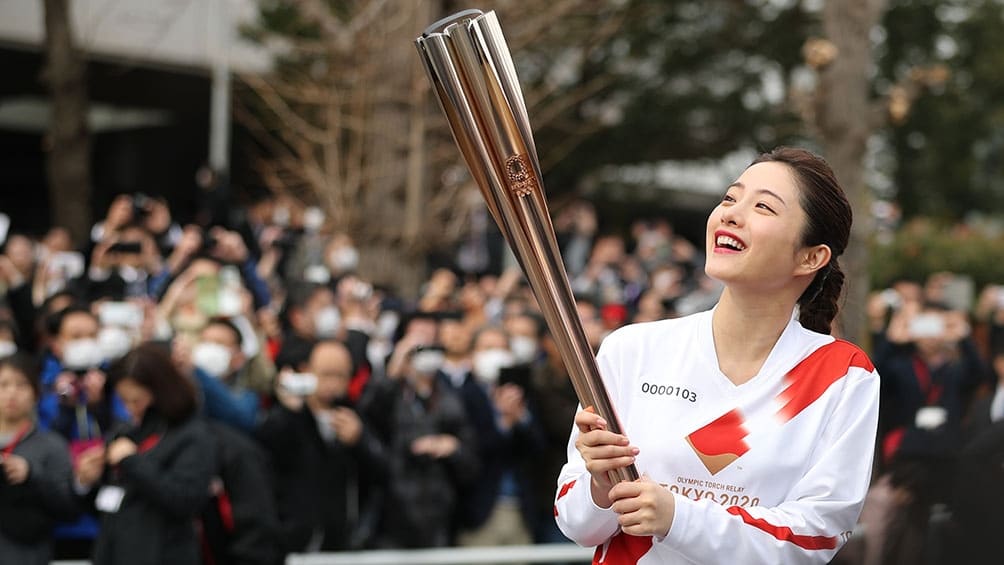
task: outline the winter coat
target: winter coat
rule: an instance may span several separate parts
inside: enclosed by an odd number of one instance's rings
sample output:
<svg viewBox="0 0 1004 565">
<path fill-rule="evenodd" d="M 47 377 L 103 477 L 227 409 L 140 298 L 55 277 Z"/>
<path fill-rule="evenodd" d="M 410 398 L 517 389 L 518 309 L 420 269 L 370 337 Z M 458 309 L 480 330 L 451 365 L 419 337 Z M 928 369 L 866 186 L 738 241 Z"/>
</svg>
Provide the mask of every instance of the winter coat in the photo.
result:
<svg viewBox="0 0 1004 565">
<path fill-rule="evenodd" d="M 139 452 L 123 459 L 117 467 L 107 469 L 101 487 L 120 486 L 125 493 L 117 512 L 102 512 L 102 521 L 92 560 L 94 565 L 196 565 L 201 563 L 195 521 L 208 500 L 210 483 L 216 466 L 215 445 L 206 425 L 195 417 L 170 429 L 157 415 L 148 413 L 142 425 L 125 434 L 139 446 Z M 100 488 L 93 493 L 100 497 Z"/>
</svg>

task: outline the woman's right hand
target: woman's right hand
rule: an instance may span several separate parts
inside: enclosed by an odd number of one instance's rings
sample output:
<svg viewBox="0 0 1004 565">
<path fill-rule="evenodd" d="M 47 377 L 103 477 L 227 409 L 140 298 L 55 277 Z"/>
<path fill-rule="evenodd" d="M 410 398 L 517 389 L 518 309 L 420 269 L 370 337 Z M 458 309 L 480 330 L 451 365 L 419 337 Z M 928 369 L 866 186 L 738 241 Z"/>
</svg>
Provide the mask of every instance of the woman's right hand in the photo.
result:
<svg viewBox="0 0 1004 565">
<path fill-rule="evenodd" d="M 607 508 L 611 506 L 609 492 L 613 485 L 608 473 L 633 464 L 639 452 L 638 448 L 632 445 L 626 436 L 608 431 L 607 422 L 593 411 L 591 406 L 577 413 L 574 420 L 579 432 L 575 445 L 583 459 L 587 470 L 591 475 L 591 491 L 594 502 L 600 507 Z"/>
<path fill-rule="evenodd" d="M 81 453 L 75 464 L 75 476 L 77 481 L 84 487 L 91 487 L 97 483 L 100 479 L 104 468 L 105 458 L 105 448 L 103 445 L 89 448 Z"/>
</svg>

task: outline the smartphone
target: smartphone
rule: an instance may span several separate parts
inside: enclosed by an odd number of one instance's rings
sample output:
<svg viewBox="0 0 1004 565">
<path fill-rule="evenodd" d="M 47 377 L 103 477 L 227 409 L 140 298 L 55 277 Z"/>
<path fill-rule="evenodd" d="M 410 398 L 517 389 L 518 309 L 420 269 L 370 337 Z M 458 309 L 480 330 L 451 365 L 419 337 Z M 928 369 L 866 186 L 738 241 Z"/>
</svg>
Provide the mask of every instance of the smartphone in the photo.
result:
<svg viewBox="0 0 1004 565">
<path fill-rule="evenodd" d="M 531 374 L 529 365 L 518 365 L 514 366 L 506 367 L 501 368 L 499 374 L 498 385 L 510 384 L 514 384 L 521 387 L 525 393 L 530 387 Z"/>
<path fill-rule="evenodd" d="M 74 252 L 58 252 L 53 254 L 49 264 L 54 274 L 57 274 L 65 280 L 74 279 L 84 274 L 84 262 L 83 257 L 80 253 Z"/>
<path fill-rule="evenodd" d="M 945 323 L 942 315 L 934 313 L 926 313 L 915 316 L 909 323 L 909 331 L 912 338 L 929 338 L 940 337 L 945 332 Z"/>
<path fill-rule="evenodd" d="M 198 277 L 196 280 L 197 293 L 196 304 L 200 312 L 207 316 L 213 317 L 219 313 L 220 305 L 219 303 L 220 285 L 219 277 L 215 275 L 204 275 Z"/>
<path fill-rule="evenodd" d="M 131 328 L 137 328 L 142 325 L 144 318 L 144 314 L 142 308 L 136 304 L 130 302 L 120 301 L 111 301 L 102 303 L 99 309 L 99 320 L 103 326 L 115 326 Z"/>
<path fill-rule="evenodd" d="M 110 253 L 131 254 L 140 254 L 142 250 L 142 244 L 138 241 L 121 241 L 112 244 L 108 250 Z"/>
<path fill-rule="evenodd" d="M 287 393 L 292 395 L 304 397 L 313 394 L 317 388 L 317 379 L 315 375 L 311 373 L 287 373 L 280 376 L 280 387 Z"/>
</svg>

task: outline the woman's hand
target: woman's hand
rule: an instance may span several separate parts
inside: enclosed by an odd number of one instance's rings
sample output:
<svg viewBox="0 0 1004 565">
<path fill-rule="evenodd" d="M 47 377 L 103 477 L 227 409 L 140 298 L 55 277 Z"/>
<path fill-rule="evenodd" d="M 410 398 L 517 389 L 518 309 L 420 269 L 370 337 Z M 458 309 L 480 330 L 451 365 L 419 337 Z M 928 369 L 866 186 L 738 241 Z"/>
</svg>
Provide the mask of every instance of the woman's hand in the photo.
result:
<svg viewBox="0 0 1004 565">
<path fill-rule="evenodd" d="M 134 455 L 137 451 L 137 447 L 135 443 L 127 438 L 118 438 L 109 445 L 107 451 L 107 460 L 110 465 L 117 465 L 124 459 L 129 456 Z"/>
<path fill-rule="evenodd" d="M 30 473 L 30 464 L 25 458 L 14 454 L 3 456 L 1 466 L 6 478 L 7 483 L 11 485 L 17 485 L 26 481 Z"/>
<path fill-rule="evenodd" d="M 594 502 L 600 507 L 607 508 L 611 506 L 612 500 L 610 493 L 613 484 L 609 477 L 609 472 L 632 465 L 639 452 L 638 448 L 631 445 L 627 437 L 607 430 L 607 422 L 596 414 L 590 406 L 576 414 L 575 423 L 580 433 L 575 445 L 583 459 L 587 470 L 592 476 L 591 491 Z"/>
<path fill-rule="evenodd" d="M 77 482 L 86 487 L 91 487 L 99 481 L 104 468 L 105 456 L 105 446 L 94 446 L 84 451 L 83 451 L 75 463 L 74 472 Z"/>
<path fill-rule="evenodd" d="M 646 476 L 641 478 L 635 481 L 622 481 L 609 490 L 609 496 L 613 502 L 612 508 L 618 515 L 618 522 L 625 533 L 637 536 L 667 536 L 675 514 L 675 497 L 670 491 Z"/>
</svg>

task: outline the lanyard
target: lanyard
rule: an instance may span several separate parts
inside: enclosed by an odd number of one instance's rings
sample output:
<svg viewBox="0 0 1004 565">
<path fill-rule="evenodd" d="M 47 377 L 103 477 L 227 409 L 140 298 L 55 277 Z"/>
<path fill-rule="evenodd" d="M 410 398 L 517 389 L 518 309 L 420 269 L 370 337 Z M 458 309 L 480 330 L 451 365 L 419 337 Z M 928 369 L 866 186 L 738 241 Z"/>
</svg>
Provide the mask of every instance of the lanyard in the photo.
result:
<svg viewBox="0 0 1004 565">
<path fill-rule="evenodd" d="M 1 450 L 4 457 L 11 455 L 13 451 L 24 437 L 31 430 L 31 423 L 29 422 L 22 425 L 9 444 Z"/>
<path fill-rule="evenodd" d="M 940 399 L 943 389 L 942 384 L 934 384 L 932 378 L 929 368 L 919 357 L 913 357 L 913 367 L 915 376 L 921 391 L 925 398 L 925 404 L 929 406 L 937 404 Z"/>
</svg>

